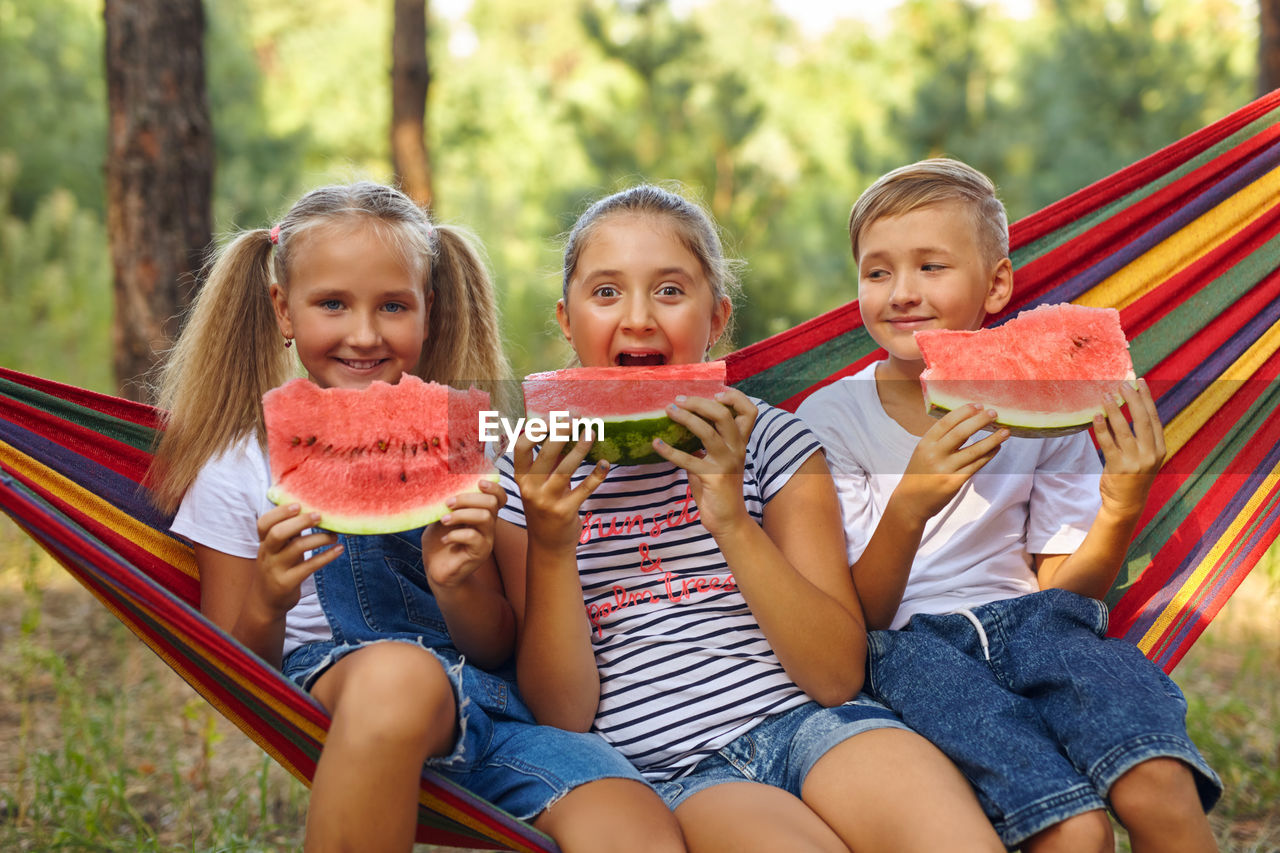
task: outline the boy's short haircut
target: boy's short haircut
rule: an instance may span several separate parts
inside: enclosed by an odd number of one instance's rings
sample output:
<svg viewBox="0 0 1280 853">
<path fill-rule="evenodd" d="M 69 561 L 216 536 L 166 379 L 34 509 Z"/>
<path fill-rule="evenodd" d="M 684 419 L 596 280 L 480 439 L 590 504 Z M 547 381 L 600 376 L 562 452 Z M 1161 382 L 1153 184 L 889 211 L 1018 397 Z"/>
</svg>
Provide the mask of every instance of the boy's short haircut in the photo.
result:
<svg viewBox="0 0 1280 853">
<path fill-rule="evenodd" d="M 859 259 L 859 235 L 870 224 L 882 218 L 903 215 L 929 205 L 950 201 L 961 201 L 970 209 L 984 259 L 992 263 L 1008 256 L 1008 223 L 1005 208 L 997 196 L 993 182 L 981 172 L 962 162 L 947 158 L 932 158 L 897 168 L 885 174 L 864 191 L 852 208 L 849 223 L 851 246 L 854 259 Z"/>
</svg>

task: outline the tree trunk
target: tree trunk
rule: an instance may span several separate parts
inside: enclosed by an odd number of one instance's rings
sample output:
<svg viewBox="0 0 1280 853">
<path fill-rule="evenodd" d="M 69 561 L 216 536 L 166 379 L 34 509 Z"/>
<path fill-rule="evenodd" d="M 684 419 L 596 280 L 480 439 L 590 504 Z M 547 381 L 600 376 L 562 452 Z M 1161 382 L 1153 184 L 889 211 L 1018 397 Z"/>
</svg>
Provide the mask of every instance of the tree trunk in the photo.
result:
<svg viewBox="0 0 1280 853">
<path fill-rule="evenodd" d="M 204 15 L 200 0 L 105 0 L 106 68 L 109 134 L 106 170 L 108 235 L 113 263 L 115 299 L 114 342 L 116 380 L 121 394 L 132 399 L 146 399 L 145 378 L 177 334 L 182 314 L 192 298 L 204 254 L 211 241 L 211 194 L 214 153 L 205 84 L 203 47 Z"/>
<path fill-rule="evenodd" d="M 1280 0 L 1259 0 L 1260 29 L 1258 94 L 1262 95 L 1280 87 Z"/>
<path fill-rule="evenodd" d="M 402 190 L 421 205 L 429 209 L 433 203 L 430 163 L 426 142 L 426 106 L 430 77 L 427 49 L 427 0 L 394 0 L 394 29 L 392 43 L 392 108 L 390 138 L 393 169 Z"/>
</svg>

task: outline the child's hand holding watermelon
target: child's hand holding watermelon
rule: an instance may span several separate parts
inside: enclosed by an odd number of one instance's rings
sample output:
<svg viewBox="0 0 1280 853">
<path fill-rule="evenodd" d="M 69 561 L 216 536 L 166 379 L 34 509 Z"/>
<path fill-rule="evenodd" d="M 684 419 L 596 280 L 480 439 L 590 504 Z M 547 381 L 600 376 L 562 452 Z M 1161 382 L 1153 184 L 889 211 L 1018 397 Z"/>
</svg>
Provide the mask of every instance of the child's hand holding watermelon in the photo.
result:
<svg viewBox="0 0 1280 853">
<path fill-rule="evenodd" d="M 319 513 L 302 513 L 298 504 L 273 507 L 258 519 L 259 548 L 256 571 L 245 604 L 262 603 L 274 609 L 280 620 L 299 602 L 301 584 L 305 579 L 341 554 L 343 549 L 336 535 L 321 531 L 309 533 L 319 520 Z M 322 551 L 315 550 L 329 546 Z"/>
<path fill-rule="evenodd" d="M 514 477 L 519 487 L 528 523 L 528 535 L 531 543 L 546 549 L 548 553 L 574 552 L 582 527 L 578 512 L 583 502 L 604 480 L 610 468 L 607 460 L 601 459 L 586 478 L 575 487 L 571 486 L 570 477 L 587 457 L 592 445 L 591 438 L 584 438 L 571 446 L 565 441 L 547 441 L 535 458 L 533 452 L 534 442 L 523 432 L 517 439 L 513 448 Z"/>
<path fill-rule="evenodd" d="M 1124 383 L 1119 389 L 1132 419 L 1132 427 L 1127 423 L 1115 399 L 1104 399 L 1106 415 L 1095 416 L 1093 430 L 1104 456 L 1104 467 L 1100 484 L 1103 511 L 1134 520 L 1141 514 L 1154 480 L 1164 461 L 1166 453 L 1163 427 L 1146 381 L 1140 379 L 1136 389 Z"/>
<path fill-rule="evenodd" d="M 730 534 L 735 524 L 754 523 L 747 512 L 743 495 L 743 475 L 747 442 L 759 413 L 758 407 L 739 390 L 730 388 L 716 395 L 714 400 L 700 397 L 676 397 L 676 403 L 667 408 L 671 419 L 685 427 L 702 442 L 703 449 L 692 454 L 667 445 L 659 439 L 654 442 L 655 451 L 665 459 L 689 472 L 689 485 L 699 510 L 699 519 L 714 538 Z"/>
<path fill-rule="evenodd" d="M 478 567 L 492 556 L 496 513 L 506 502 L 507 496 L 500 486 L 488 480 L 479 480 L 479 493 L 463 493 L 447 500 L 448 513 L 436 523 L 428 526 L 424 531 L 422 539 L 423 554 L 429 582 L 438 598 L 449 589 L 465 584 Z"/>
<path fill-rule="evenodd" d="M 891 501 L 901 500 L 903 509 L 917 514 L 921 525 L 948 504 L 971 477 L 994 457 L 1000 446 L 1010 435 L 1008 429 L 1001 429 L 971 444 L 965 444 L 971 437 L 992 424 L 997 414 L 974 404 L 966 404 L 946 413 L 921 438 L 909 461 L 899 486 Z"/>
</svg>

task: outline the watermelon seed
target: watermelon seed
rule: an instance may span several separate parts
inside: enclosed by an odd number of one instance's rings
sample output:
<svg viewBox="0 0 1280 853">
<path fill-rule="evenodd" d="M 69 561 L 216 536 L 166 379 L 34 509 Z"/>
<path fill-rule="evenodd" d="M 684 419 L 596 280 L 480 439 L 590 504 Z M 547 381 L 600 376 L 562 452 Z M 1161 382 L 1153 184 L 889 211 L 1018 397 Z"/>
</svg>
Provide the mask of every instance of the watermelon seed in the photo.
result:
<svg viewBox="0 0 1280 853">
<path fill-rule="evenodd" d="M 407 482 L 407 475 L 405 471 L 401 471 L 399 477 L 401 482 Z"/>
<path fill-rule="evenodd" d="M 377 445 L 377 449 L 381 452 L 385 452 L 388 448 L 388 443 L 383 440 L 378 440 Z"/>
<path fill-rule="evenodd" d="M 300 445 L 302 441 L 300 437 L 294 436 L 291 440 L 291 446 L 296 446 Z"/>
<path fill-rule="evenodd" d="M 440 446 L 440 441 L 439 437 L 432 437 L 431 442 L 432 446 Z"/>
<path fill-rule="evenodd" d="M 317 437 L 313 435 L 309 437 L 306 441 L 307 446 L 310 446 L 316 443 Z"/>
</svg>

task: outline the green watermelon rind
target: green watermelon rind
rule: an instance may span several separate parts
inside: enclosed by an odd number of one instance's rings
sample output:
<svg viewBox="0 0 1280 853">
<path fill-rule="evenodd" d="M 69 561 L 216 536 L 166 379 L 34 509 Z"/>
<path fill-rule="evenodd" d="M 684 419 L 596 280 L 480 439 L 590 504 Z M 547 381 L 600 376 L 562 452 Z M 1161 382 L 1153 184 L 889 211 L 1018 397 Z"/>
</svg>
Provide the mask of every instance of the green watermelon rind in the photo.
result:
<svg viewBox="0 0 1280 853">
<path fill-rule="evenodd" d="M 997 409 L 997 419 L 982 429 L 993 432 L 998 429 L 1007 429 L 1012 436 L 1028 438 L 1047 438 L 1070 435 L 1091 428 L 1095 415 L 1105 414 L 1104 406 L 1100 405 L 1070 412 L 1041 412 Z M 957 407 L 976 401 L 956 398 L 928 387 L 926 382 L 925 395 L 929 416 L 941 418 Z M 1137 379 L 1117 380 L 1117 384 L 1126 381 L 1135 388 Z M 1121 405 L 1124 401 L 1117 392 L 1116 402 Z"/>
<path fill-rule="evenodd" d="M 623 418 L 604 418 L 604 436 L 594 442 L 587 456 L 592 461 L 606 460 L 612 465 L 638 465 L 666 462 L 653 448 L 653 439 L 660 439 L 669 446 L 692 454 L 703 447 L 701 440 L 685 427 L 661 412 L 654 412 Z"/>
<path fill-rule="evenodd" d="M 301 507 L 301 512 L 315 512 L 321 515 L 316 527 L 332 532 L 359 535 L 375 535 L 416 529 L 436 522 L 451 511 L 444 501 L 422 506 L 400 513 L 388 515 L 383 514 L 367 516 L 333 513 L 294 496 L 279 485 L 273 485 L 268 489 L 267 498 L 277 505 L 296 503 Z M 475 486 L 460 490 L 457 494 L 479 491 L 478 482 L 482 480 L 499 482 L 499 475 L 496 471 L 477 473 Z"/>
<path fill-rule="evenodd" d="M 674 421 L 662 411 L 653 411 L 622 416 L 602 417 L 604 436 L 595 439 L 587 456 L 588 461 L 597 462 L 602 459 L 615 466 L 653 464 L 667 461 L 653 449 L 653 439 L 660 439 L 668 445 L 692 454 L 703 447 L 701 440 L 686 427 Z M 546 418 L 545 414 L 532 413 L 533 416 Z"/>
</svg>

